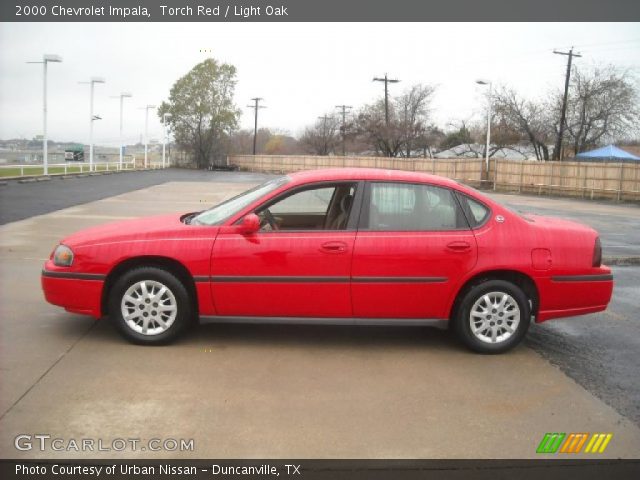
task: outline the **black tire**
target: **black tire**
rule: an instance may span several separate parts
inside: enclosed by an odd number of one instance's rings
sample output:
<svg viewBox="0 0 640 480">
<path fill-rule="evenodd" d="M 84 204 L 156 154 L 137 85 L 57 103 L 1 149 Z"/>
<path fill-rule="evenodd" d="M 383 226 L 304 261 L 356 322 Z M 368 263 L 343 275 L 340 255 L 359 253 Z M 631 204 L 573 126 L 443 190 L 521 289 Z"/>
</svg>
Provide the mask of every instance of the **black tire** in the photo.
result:
<svg viewBox="0 0 640 480">
<path fill-rule="evenodd" d="M 478 353 L 487 354 L 496 354 L 506 352 L 520 343 L 526 334 L 530 324 L 530 301 L 519 287 L 510 282 L 501 280 L 488 280 L 472 286 L 463 293 L 452 319 L 454 330 L 459 339 L 470 349 Z M 519 322 L 512 332 L 508 332 L 507 327 L 514 324 L 505 322 L 505 315 L 511 319 L 515 308 L 507 311 L 503 309 L 485 309 L 488 315 L 481 319 L 475 318 L 478 325 L 486 326 L 487 330 L 483 330 L 477 335 L 472 332 L 471 317 L 471 311 L 476 302 L 480 302 L 480 307 L 487 304 L 483 299 L 486 294 L 490 294 L 490 300 L 499 299 L 499 295 L 508 295 L 516 303 L 519 310 Z M 496 334 L 496 343 L 489 343 L 480 339 L 479 337 L 490 337 L 493 330 L 505 334 L 511 333 L 509 337 L 499 341 L 500 333 Z M 507 300 L 509 305 L 513 304 L 511 300 Z"/>
<path fill-rule="evenodd" d="M 166 344 L 172 341 L 191 323 L 193 312 L 192 300 L 184 284 L 173 274 L 161 268 L 148 266 L 135 268 L 127 272 L 117 279 L 109 294 L 109 316 L 120 332 L 126 339 L 136 344 L 157 345 Z M 128 311 L 138 313 L 136 307 L 142 311 L 138 316 L 127 321 L 123 316 L 122 307 L 123 298 L 127 291 L 145 280 L 145 290 L 150 291 L 157 287 L 156 293 L 160 293 L 160 285 L 167 288 L 158 303 L 139 299 L 139 304 L 127 302 L 126 307 Z M 135 329 L 143 329 L 142 323 L 147 320 L 146 334 Z M 175 316 L 172 311 L 164 312 L 163 310 L 169 309 L 175 304 Z M 137 292 L 133 291 L 134 297 L 138 302 Z M 141 316 L 146 313 L 145 318 Z M 170 325 L 165 329 L 166 324 Z"/>
</svg>

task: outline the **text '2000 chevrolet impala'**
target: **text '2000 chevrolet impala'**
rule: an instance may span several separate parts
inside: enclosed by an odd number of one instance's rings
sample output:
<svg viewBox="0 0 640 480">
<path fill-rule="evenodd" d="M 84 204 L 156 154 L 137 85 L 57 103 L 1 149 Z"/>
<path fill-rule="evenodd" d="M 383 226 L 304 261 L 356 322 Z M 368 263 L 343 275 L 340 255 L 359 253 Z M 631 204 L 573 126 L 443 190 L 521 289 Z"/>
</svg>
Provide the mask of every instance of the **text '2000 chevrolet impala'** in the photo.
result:
<svg viewBox="0 0 640 480">
<path fill-rule="evenodd" d="M 295 173 L 269 181 L 205 211 L 113 223 L 81 231 L 62 240 L 43 267 L 42 284 L 47 301 L 73 312 L 100 318 L 108 315 L 126 338 L 140 344 L 169 343 L 198 318 L 226 322 L 287 322 L 410 325 L 435 324 L 450 325 L 464 344 L 480 353 L 501 353 L 520 343 L 532 322 L 604 311 L 610 301 L 613 285 L 611 270 L 601 264 L 601 247 L 597 232 L 578 223 L 535 215 L 521 216 L 456 181 L 421 173 L 372 169 L 330 169 Z"/>
</svg>

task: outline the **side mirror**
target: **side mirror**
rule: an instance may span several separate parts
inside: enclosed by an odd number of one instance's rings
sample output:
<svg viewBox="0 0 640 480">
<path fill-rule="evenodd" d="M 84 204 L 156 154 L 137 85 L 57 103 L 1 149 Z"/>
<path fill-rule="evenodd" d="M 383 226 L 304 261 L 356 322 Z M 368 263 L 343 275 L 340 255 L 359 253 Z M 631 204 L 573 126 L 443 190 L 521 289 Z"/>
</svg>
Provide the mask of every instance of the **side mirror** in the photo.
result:
<svg viewBox="0 0 640 480">
<path fill-rule="evenodd" d="M 259 231 L 260 227 L 260 220 L 257 214 L 251 213 L 243 217 L 239 225 L 239 233 L 244 234 L 251 234 Z"/>
</svg>

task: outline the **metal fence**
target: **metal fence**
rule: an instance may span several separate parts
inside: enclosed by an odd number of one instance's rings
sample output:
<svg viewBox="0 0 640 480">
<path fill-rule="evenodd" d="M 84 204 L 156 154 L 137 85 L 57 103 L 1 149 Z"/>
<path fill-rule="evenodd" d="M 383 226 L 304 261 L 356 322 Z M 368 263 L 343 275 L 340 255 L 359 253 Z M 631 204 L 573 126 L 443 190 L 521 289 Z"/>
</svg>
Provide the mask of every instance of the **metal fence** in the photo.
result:
<svg viewBox="0 0 640 480">
<path fill-rule="evenodd" d="M 82 162 L 48 163 L 48 171 L 50 175 L 80 174 L 92 172 L 131 170 L 136 168 L 134 160 L 127 162 L 123 162 L 122 167 L 116 162 L 99 162 L 93 164 L 93 170 L 90 169 L 90 164 Z M 31 176 L 40 176 L 44 174 L 44 168 L 42 164 L 12 164 L 8 165 L 0 165 L 0 178 Z"/>
</svg>

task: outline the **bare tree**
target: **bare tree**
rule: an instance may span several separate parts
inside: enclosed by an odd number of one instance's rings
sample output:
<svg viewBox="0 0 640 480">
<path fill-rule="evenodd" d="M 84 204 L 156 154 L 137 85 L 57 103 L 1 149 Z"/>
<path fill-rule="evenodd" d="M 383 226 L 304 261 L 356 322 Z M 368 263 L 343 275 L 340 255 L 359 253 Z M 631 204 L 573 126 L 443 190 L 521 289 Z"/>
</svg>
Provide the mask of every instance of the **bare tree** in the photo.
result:
<svg viewBox="0 0 640 480">
<path fill-rule="evenodd" d="M 385 156 L 392 157 L 397 156 L 402 146 L 402 133 L 398 127 L 395 109 L 393 103 L 389 106 L 389 123 L 387 124 L 385 118 L 385 108 L 384 101 L 382 99 L 374 104 L 366 105 L 358 112 L 355 123 L 357 135 L 365 141 L 368 146 L 378 154 Z"/>
<path fill-rule="evenodd" d="M 253 150 L 253 139 L 254 133 L 253 129 L 244 129 L 233 132 L 230 136 L 230 153 L 237 154 L 251 154 Z M 256 149 L 257 153 L 264 153 L 267 144 L 274 134 L 269 128 L 261 128 L 257 130 Z"/>
<path fill-rule="evenodd" d="M 514 90 L 503 87 L 496 90 L 492 96 L 492 108 L 494 112 L 494 122 L 503 130 L 505 138 L 512 135 L 516 139 L 519 133 L 524 140 L 530 144 L 538 160 L 549 160 L 548 144 L 552 130 L 549 126 L 552 125 L 549 114 L 549 108 L 541 102 L 537 102 L 520 97 Z"/>
<path fill-rule="evenodd" d="M 401 116 L 399 119 L 400 129 L 402 134 L 403 152 L 404 156 L 410 157 L 419 140 L 425 136 L 429 127 L 428 122 L 430 103 L 435 90 L 434 86 L 428 85 L 418 84 L 413 86 L 396 100 L 396 109 Z"/>
<path fill-rule="evenodd" d="M 357 115 L 355 124 L 358 135 L 366 141 L 374 151 L 388 157 L 395 157 L 399 155 L 411 156 L 413 148 L 422 148 L 419 144 L 430 126 L 428 120 L 430 103 L 435 90 L 434 86 L 417 84 L 407 90 L 399 97 L 390 102 L 389 108 L 388 123 L 385 114 L 385 106 L 382 100 L 372 104 L 364 106 Z"/>
<path fill-rule="evenodd" d="M 341 140 L 340 131 L 340 119 L 333 116 L 325 115 L 317 120 L 314 125 L 306 128 L 299 141 L 309 152 L 318 155 L 328 155 L 334 152 Z"/>
<path fill-rule="evenodd" d="M 584 71 L 574 68 L 569 91 L 566 126 L 567 136 L 572 143 L 575 154 L 590 149 L 605 141 L 609 142 L 625 139 L 637 132 L 637 125 L 640 118 L 640 111 L 638 107 L 638 95 L 635 80 L 628 71 L 618 71 L 614 66 L 606 66 Z"/>
</svg>

